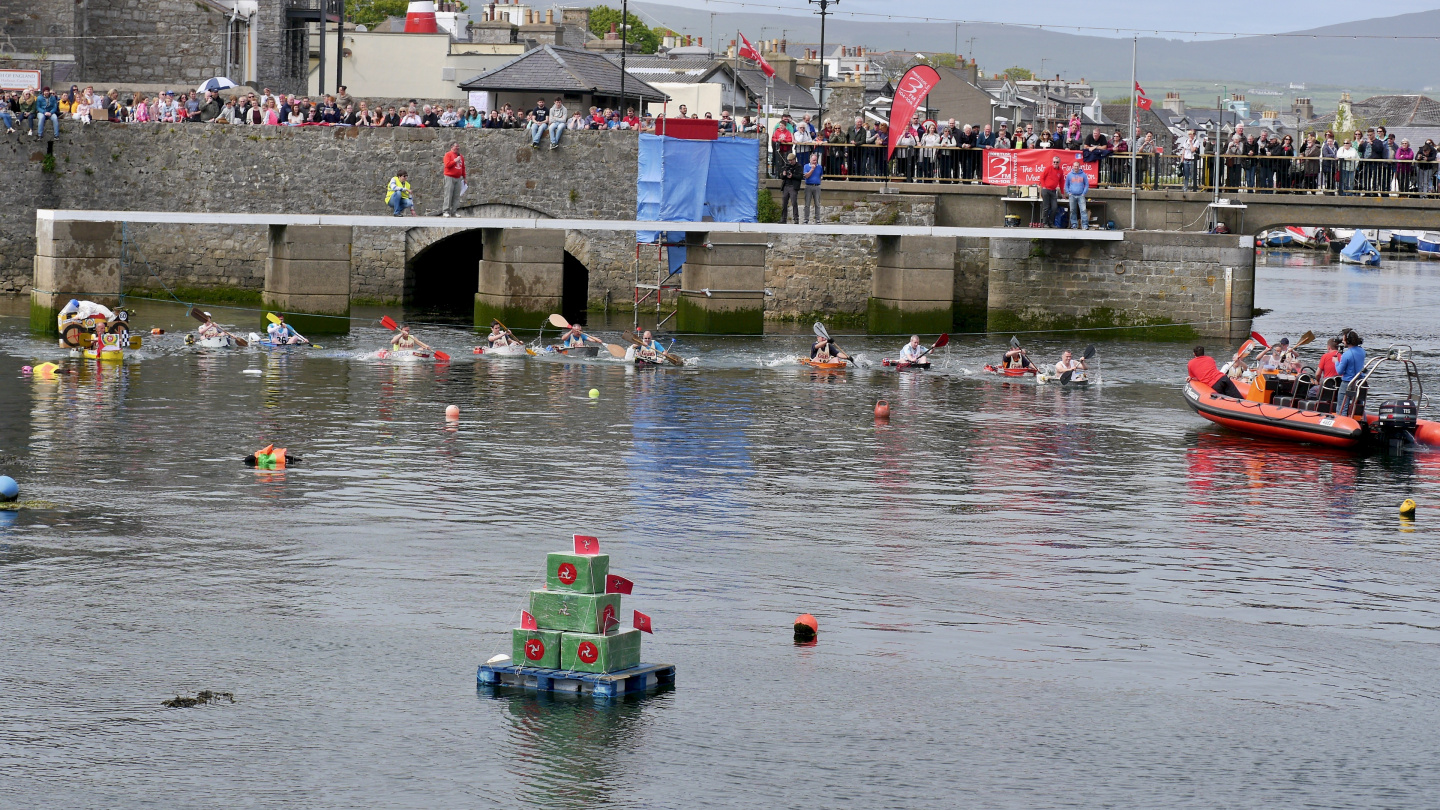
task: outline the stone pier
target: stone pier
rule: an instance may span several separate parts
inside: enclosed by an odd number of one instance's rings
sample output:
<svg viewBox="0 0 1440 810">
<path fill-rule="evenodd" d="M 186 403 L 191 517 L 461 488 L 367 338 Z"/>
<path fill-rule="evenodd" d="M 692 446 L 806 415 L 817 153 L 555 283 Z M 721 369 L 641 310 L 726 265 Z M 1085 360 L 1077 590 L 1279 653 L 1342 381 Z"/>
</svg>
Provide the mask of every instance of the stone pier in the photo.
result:
<svg viewBox="0 0 1440 810">
<path fill-rule="evenodd" d="M 550 229 L 485 228 L 482 235 L 483 258 L 478 257 L 479 279 L 474 305 L 474 324 L 488 330 L 491 319 L 498 319 L 514 328 L 531 328 L 540 323 L 550 314 L 562 312 L 565 242 L 565 230 Z"/>
<path fill-rule="evenodd" d="M 878 253 L 877 264 L 872 275 L 871 294 L 867 306 L 868 331 L 875 334 L 924 333 L 950 332 L 954 321 L 956 238 L 912 236 L 879 236 L 877 240 Z"/>
<path fill-rule="evenodd" d="M 31 328 L 40 333 L 56 334 L 58 313 L 70 299 L 90 300 L 112 308 L 119 305 L 121 292 L 121 223 L 114 221 L 103 222 L 61 221 L 41 218 L 37 220 L 33 283 L 31 293 Z"/>
<path fill-rule="evenodd" d="M 287 321 L 300 332 L 349 332 L 352 227 L 327 225 L 271 225 L 263 295 L 264 307 L 285 312 Z"/>
<path fill-rule="evenodd" d="M 686 292 L 679 299 L 676 327 L 681 332 L 717 334 L 762 334 L 764 330 L 765 295 L 764 290 L 767 245 L 765 233 L 688 232 L 686 240 L 687 255 L 681 283 Z"/>
</svg>

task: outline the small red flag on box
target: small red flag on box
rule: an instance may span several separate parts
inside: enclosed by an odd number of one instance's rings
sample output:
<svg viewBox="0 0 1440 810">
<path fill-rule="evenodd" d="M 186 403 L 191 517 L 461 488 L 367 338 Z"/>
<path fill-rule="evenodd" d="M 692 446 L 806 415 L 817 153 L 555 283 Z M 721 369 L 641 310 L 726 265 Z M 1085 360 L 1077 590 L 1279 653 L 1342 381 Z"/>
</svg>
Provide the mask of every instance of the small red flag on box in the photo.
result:
<svg viewBox="0 0 1440 810">
<path fill-rule="evenodd" d="M 599 543 L 596 537 L 577 534 L 573 536 L 574 544 L 574 553 L 581 555 L 598 555 L 600 551 Z"/>
<path fill-rule="evenodd" d="M 606 588 L 605 593 L 612 593 L 631 594 L 633 590 L 633 582 L 623 577 L 612 574 L 607 574 L 606 579 Z"/>
<path fill-rule="evenodd" d="M 650 617 L 638 611 L 634 611 L 634 627 L 642 631 L 653 634 L 651 619 Z"/>
<path fill-rule="evenodd" d="M 521 629 L 526 630 L 539 630 L 538 625 L 533 615 L 527 611 L 522 610 L 521 625 Z"/>
</svg>

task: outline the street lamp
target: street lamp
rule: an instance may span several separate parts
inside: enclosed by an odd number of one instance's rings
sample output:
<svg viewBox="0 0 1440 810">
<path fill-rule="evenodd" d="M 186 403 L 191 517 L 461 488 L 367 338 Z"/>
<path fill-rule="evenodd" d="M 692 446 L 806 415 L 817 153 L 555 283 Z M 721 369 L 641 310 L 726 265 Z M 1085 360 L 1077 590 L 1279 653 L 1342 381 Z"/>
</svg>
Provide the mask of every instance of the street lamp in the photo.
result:
<svg viewBox="0 0 1440 810">
<path fill-rule="evenodd" d="M 818 85 L 819 120 L 823 124 L 825 117 L 825 105 L 824 84 L 826 72 L 825 51 L 825 17 L 830 13 L 829 6 L 838 4 L 839 0 L 808 0 L 809 3 L 818 5 L 821 24 L 820 26 L 819 63 L 820 70 Z"/>
</svg>

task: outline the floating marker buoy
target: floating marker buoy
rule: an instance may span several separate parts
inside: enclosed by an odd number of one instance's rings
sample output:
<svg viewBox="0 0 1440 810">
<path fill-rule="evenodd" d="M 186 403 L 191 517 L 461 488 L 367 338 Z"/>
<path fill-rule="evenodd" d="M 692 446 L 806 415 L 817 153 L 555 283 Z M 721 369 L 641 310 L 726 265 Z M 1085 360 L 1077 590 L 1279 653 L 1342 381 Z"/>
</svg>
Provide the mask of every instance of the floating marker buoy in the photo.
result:
<svg viewBox="0 0 1440 810">
<path fill-rule="evenodd" d="M 887 400 L 878 400 L 873 411 L 876 419 L 888 419 L 890 415 L 890 407 Z"/>
<path fill-rule="evenodd" d="M 151 335 L 161 335 L 165 334 L 164 329 L 158 327 L 154 327 L 150 332 Z"/>
<path fill-rule="evenodd" d="M 445 410 L 445 418 L 449 421 L 459 421 L 460 412 L 458 406 L 454 405 L 448 405 Z"/>
<path fill-rule="evenodd" d="M 1402 516 L 1413 517 L 1417 508 L 1416 502 L 1412 499 L 1407 498 L 1399 507 L 1399 512 Z"/>
<path fill-rule="evenodd" d="M 597 399 L 600 397 L 600 393 L 598 389 L 593 388 L 589 390 L 589 398 L 593 399 Z"/>
<path fill-rule="evenodd" d="M 818 634 L 818 623 L 816 619 L 813 615 L 806 613 L 796 617 L 794 624 L 794 640 L 801 643 L 814 641 Z"/>
<path fill-rule="evenodd" d="M 19 491 L 18 483 L 12 478 L 8 476 L 0 476 L 0 501 L 7 502 L 15 501 L 18 497 Z"/>
</svg>

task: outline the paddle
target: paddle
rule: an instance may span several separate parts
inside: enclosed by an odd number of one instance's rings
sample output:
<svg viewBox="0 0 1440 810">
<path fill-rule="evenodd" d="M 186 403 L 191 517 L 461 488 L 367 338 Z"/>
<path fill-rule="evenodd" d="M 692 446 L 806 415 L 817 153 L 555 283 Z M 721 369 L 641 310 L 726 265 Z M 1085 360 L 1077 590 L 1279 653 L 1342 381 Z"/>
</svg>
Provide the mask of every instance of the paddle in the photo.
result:
<svg viewBox="0 0 1440 810">
<path fill-rule="evenodd" d="M 823 324 L 818 321 L 814 323 L 813 330 L 815 335 L 823 339 L 828 343 L 833 343 L 827 330 Z M 838 345 L 834 345 L 837 353 L 842 356 L 839 358 L 858 366 L 858 363 L 851 356 L 839 349 Z"/>
<path fill-rule="evenodd" d="M 190 315 L 203 324 L 208 323 L 212 323 L 211 317 L 209 313 L 205 313 L 192 306 L 190 309 Z M 246 347 L 249 345 L 248 341 L 227 331 L 221 330 L 223 334 L 232 338 L 239 347 Z"/>
<path fill-rule="evenodd" d="M 495 319 L 495 323 L 501 328 L 503 334 L 504 334 L 517 343 L 523 344 L 523 342 L 517 337 L 501 322 Z"/>
<path fill-rule="evenodd" d="M 666 359 L 665 360 L 673 365 L 679 366 L 683 366 L 684 362 L 682 358 L 670 351 L 656 352 Z M 635 347 L 643 347 L 643 340 L 632 331 L 622 332 L 622 336 Z"/>
<path fill-rule="evenodd" d="M 324 348 L 320 346 L 312 343 L 308 339 L 301 335 L 291 327 L 291 331 L 303 342 L 303 345 L 307 345 L 313 348 Z M 266 316 L 269 321 L 274 324 L 278 324 L 282 323 L 282 319 L 273 313 L 266 312 Z M 289 345 L 287 344 L 275 344 L 278 345 Z"/>
<path fill-rule="evenodd" d="M 1306 331 L 1297 341 L 1294 348 L 1298 348 L 1312 342 L 1315 338 L 1313 331 Z"/>
<path fill-rule="evenodd" d="M 949 339 L 948 333 L 942 335 L 931 346 L 926 348 L 917 356 L 915 360 L 897 364 L 898 367 L 908 367 L 912 365 L 917 365 L 930 353 L 934 350 L 948 345 Z"/>
<path fill-rule="evenodd" d="M 583 330 L 581 334 L 583 339 L 594 340 L 600 343 L 612 357 L 623 359 L 625 355 L 625 350 L 617 345 L 607 343 L 596 338 L 584 335 Z M 562 316 L 558 314 L 551 314 L 548 319 L 550 324 L 562 329 L 568 330 L 574 327 Z"/>
<path fill-rule="evenodd" d="M 431 351 L 437 361 L 447 363 L 451 361 L 451 356 L 428 345 L 412 334 L 411 336 L 420 346 Z M 381 325 L 387 329 L 393 331 L 399 331 L 400 327 L 394 320 L 387 315 L 382 317 L 381 321 Z"/>
</svg>

